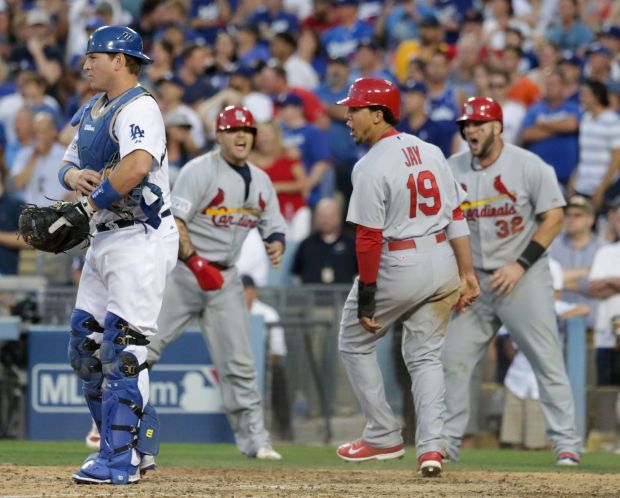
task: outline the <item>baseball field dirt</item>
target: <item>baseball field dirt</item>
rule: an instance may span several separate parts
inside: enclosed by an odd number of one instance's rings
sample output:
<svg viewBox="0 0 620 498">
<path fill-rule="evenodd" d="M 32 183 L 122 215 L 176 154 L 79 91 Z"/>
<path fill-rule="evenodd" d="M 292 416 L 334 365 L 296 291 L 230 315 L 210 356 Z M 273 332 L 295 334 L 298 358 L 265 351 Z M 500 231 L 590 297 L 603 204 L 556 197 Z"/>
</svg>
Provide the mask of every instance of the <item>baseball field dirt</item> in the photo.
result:
<svg viewBox="0 0 620 498">
<path fill-rule="evenodd" d="M 331 469 L 227 468 L 192 468 L 166 467 L 146 475 L 139 484 L 119 487 L 102 485 L 80 486 L 73 484 L 69 477 L 74 468 L 62 466 L 40 466 L 0 465 L 0 496 L 40 496 L 51 497 L 96 496 L 194 497 L 203 496 L 264 497 L 379 497 L 422 496 L 445 497 L 487 496 L 492 497 L 607 497 L 618 496 L 620 488 L 620 474 L 539 472 L 533 473 L 515 472 L 448 470 L 443 477 L 435 479 L 420 479 L 411 470 L 369 469 L 359 466 L 336 470 Z"/>
</svg>

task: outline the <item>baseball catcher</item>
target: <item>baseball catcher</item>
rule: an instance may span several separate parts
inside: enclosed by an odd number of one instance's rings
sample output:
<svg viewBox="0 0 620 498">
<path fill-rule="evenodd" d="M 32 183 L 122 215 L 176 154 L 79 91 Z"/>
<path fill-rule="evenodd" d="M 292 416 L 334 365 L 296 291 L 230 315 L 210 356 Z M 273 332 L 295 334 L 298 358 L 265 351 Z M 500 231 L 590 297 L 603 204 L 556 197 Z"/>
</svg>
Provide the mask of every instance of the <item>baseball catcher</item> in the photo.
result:
<svg viewBox="0 0 620 498">
<path fill-rule="evenodd" d="M 19 219 L 19 233 L 28 244 L 34 248 L 42 251 L 54 253 L 64 252 L 87 240 L 90 235 L 89 221 L 94 211 L 84 196 L 81 200 L 74 202 L 68 202 L 60 201 L 50 206 L 44 206 L 28 205 L 21 213 Z"/>
</svg>

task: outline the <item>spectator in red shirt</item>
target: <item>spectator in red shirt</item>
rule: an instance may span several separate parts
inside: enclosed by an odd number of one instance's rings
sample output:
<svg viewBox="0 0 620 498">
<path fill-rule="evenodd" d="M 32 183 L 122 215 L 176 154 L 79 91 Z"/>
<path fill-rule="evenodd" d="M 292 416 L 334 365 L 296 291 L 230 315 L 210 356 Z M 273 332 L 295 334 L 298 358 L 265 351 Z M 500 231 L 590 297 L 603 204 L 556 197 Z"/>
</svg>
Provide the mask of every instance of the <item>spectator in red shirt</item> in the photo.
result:
<svg viewBox="0 0 620 498">
<path fill-rule="evenodd" d="M 279 125 L 274 120 L 258 125 L 256 147 L 250 158 L 252 162 L 264 170 L 272 181 L 277 194 L 281 212 L 288 225 L 287 239 L 298 241 L 305 239 L 310 234 L 311 213 L 306 201 L 309 186 L 308 179 L 301 161 L 300 152 L 297 148 L 284 146 Z"/>
<path fill-rule="evenodd" d="M 313 5 L 313 12 L 301 22 L 301 26 L 302 30 L 308 28 L 320 34 L 329 29 L 334 27 L 338 24 L 338 20 L 332 1 L 328 0 L 314 0 Z"/>
</svg>

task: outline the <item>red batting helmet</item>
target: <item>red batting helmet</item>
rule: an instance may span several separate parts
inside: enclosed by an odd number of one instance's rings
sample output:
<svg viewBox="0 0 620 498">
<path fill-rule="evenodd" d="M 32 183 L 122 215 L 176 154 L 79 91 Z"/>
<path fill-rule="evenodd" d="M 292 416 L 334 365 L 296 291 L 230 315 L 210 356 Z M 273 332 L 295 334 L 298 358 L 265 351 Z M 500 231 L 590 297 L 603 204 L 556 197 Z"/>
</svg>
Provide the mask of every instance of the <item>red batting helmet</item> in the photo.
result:
<svg viewBox="0 0 620 498">
<path fill-rule="evenodd" d="M 365 77 L 366 78 L 358 78 L 350 87 L 347 97 L 337 102 L 337 104 L 350 107 L 382 106 L 390 110 L 397 122 L 400 117 L 400 92 L 396 85 L 386 79 Z"/>
<path fill-rule="evenodd" d="M 256 131 L 256 127 L 253 115 L 251 113 L 247 108 L 240 106 L 234 106 L 230 105 L 223 109 L 218 115 L 216 121 L 216 129 L 219 131 L 223 131 L 234 128 L 248 128 L 252 130 L 255 135 Z"/>
<path fill-rule="evenodd" d="M 463 105 L 461 116 L 457 119 L 457 123 L 461 124 L 467 121 L 478 121 L 482 122 L 499 121 L 503 126 L 503 116 L 502 109 L 499 103 L 492 99 L 487 97 L 470 97 Z"/>
</svg>

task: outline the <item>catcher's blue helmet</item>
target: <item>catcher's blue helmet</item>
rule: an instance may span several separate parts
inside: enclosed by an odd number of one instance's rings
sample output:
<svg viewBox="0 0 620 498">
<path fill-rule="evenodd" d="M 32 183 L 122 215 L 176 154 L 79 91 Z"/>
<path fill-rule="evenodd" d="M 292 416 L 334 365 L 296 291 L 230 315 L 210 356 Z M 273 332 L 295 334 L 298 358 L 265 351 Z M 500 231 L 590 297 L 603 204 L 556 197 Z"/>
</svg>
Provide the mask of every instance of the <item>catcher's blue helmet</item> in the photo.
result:
<svg viewBox="0 0 620 498">
<path fill-rule="evenodd" d="M 93 32 L 88 41 L 86 54 L 93 53 L 122 53 L 136 58 L 145 64 L 149 64 L 154 61 L 143 52 L 143 44 L 141 36 L 135 31 L 127 27 L 121 26 L 103 26 Z"/>
</svg>

